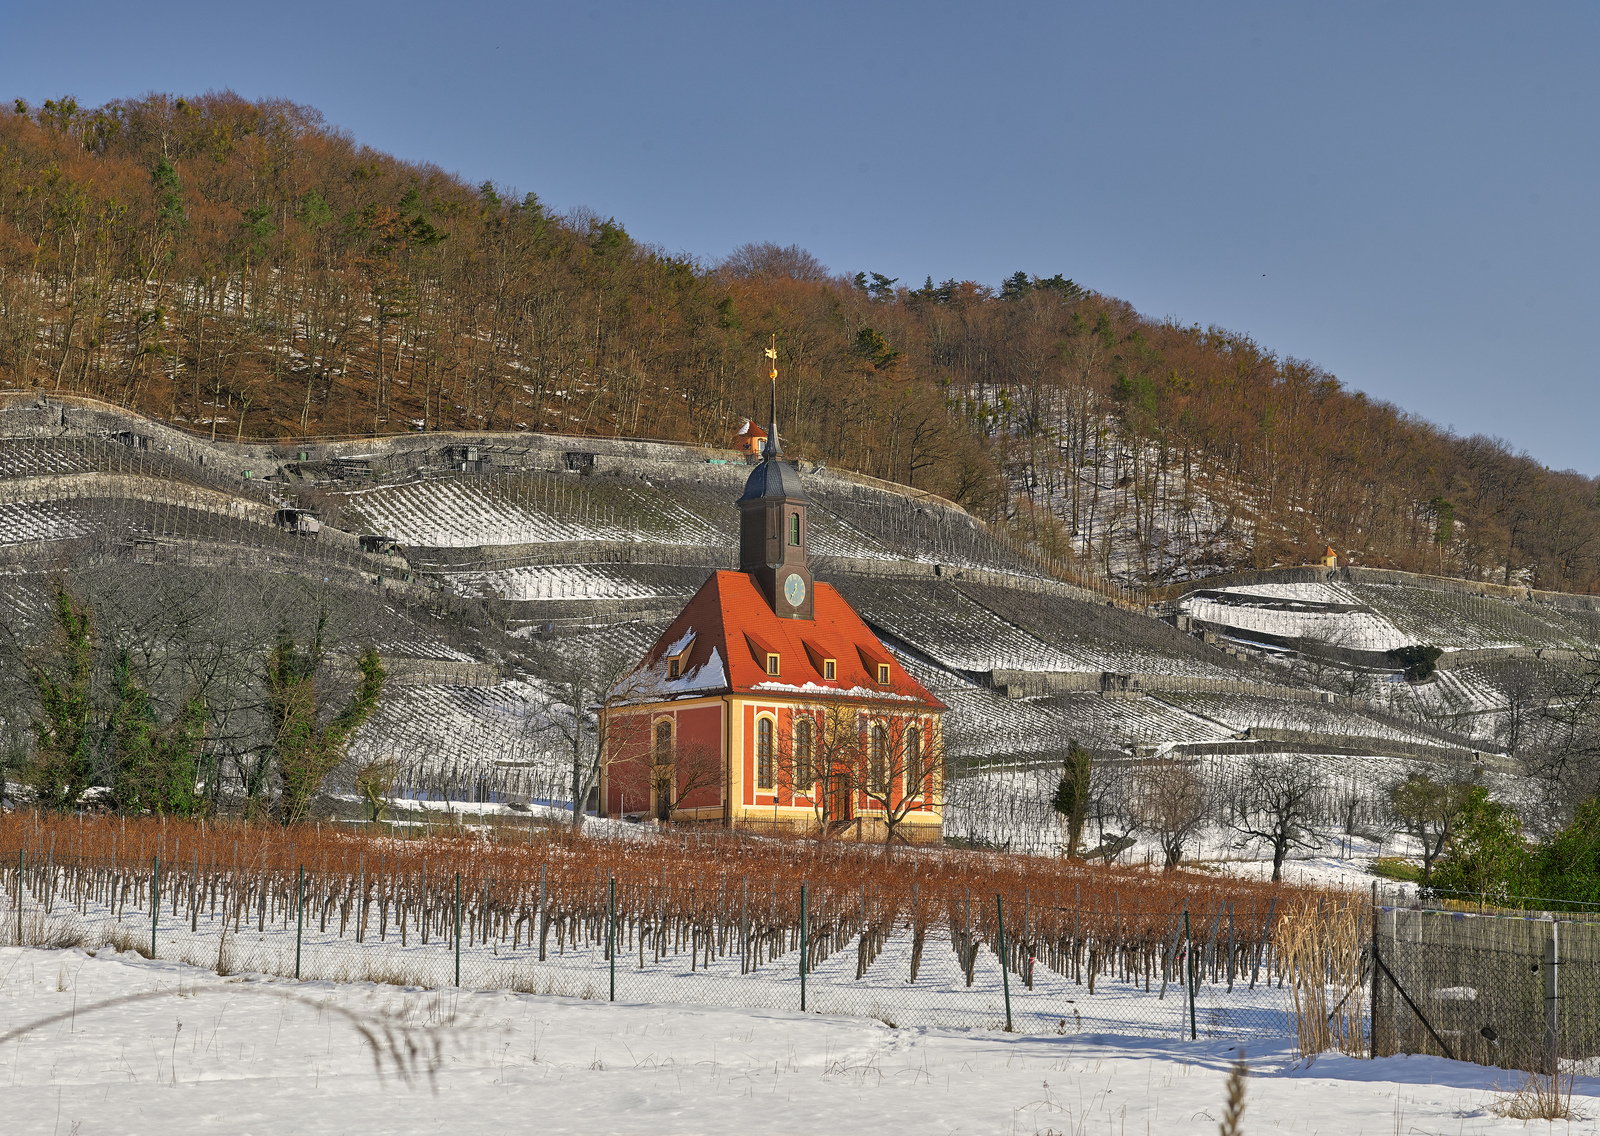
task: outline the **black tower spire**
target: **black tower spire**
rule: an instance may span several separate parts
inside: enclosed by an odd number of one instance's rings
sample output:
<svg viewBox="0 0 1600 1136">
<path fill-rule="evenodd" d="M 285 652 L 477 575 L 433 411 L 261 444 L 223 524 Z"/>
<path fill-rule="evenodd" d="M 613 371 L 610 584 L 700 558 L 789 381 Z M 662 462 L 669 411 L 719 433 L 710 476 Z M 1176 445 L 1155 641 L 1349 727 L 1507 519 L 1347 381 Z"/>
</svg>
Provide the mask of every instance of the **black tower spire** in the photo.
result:
<svg viewBox="0 0 1600 1136">
<path fill-rule="evenodd" d="M 776 337 L 766 353 L 771 363 L 770 379 L 772 384 L 768 438 L 763 447 L 763 461 L 752 471 L 738 504 L 740 511 L 740 569 L 752 575 L 779 617 L 805 619 L 814 618 L 813 580 L 808 561 L 808 511 L 810 503 L 794 465 L 780 461 L 782 454 L 776 419 Z"/>
</svg>

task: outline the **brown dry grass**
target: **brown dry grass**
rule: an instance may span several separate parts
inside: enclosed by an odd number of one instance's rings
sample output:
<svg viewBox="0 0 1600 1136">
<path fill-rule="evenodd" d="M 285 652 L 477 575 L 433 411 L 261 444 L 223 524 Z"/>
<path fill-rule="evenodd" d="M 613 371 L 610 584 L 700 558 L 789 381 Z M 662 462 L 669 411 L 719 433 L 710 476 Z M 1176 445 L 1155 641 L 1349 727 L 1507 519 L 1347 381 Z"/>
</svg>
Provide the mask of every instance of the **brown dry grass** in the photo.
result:
<svg viewBox="0 0 1600 1136">
<path fill-rule="evenodd" d="M 1528 1120 L 1566 1120 L 1585 1119 L 1585 1115 L 1573 1107 L 1572 1101 L 1575 1079 L 1574 1074 L 1550 1073 L 1528 1073 L 1522 1084 L 1516 1090 L 1502 1095 L 1490 1108 L 1502 1118 Z"/>
</svg>

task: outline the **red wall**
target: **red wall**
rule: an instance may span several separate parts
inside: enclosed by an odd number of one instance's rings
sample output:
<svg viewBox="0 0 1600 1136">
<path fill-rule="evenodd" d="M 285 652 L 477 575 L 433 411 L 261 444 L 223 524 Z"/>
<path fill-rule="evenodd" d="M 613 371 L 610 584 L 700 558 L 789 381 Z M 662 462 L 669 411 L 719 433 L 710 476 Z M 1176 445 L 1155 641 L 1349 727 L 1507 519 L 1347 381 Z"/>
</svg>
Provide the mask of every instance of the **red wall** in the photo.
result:
<svg viewBox="0 0 1600 1136">
<path fill-rule="evenodd" d="M 714 807 L 722 804 L 722 767 L 725 760 L 721 728 L 724 705 L 717 703 L 688 708 L 652 707 L 635 714 L 614 714 L 611 725 L 611 758 L 607 770 L 606 808 L 609 815 L 650 813 L 649 770 L 655 723 L 665 717 L 674 723 L 675 745 L 680 756 L 680 785 L 688 776 L 688 762 L 712 761 L 719 770 L 715 783 L 703 786 L 678 802 L 678 807 Z"/>
</svg>

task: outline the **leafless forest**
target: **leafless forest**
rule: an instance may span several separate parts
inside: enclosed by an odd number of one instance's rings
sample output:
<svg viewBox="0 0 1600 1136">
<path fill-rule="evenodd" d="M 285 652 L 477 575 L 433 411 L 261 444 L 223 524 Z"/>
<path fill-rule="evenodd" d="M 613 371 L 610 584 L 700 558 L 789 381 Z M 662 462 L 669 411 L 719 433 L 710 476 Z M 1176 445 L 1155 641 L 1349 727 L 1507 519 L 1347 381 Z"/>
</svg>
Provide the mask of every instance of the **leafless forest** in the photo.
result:
<svg viewBox="0 0 1600 1136">
<path fill-rule="evenodd" d="M 1550 470 L 1498 439 L 1455 437 L 1394 407 L 1349 392 L 1313 363 L 1276 355 L 1241 333 L 1149 320 L 1086 282 L 1020 272 L 996 287 L 970 281 L 902 282 L 871 272 L 833 274 L 800 249 L 752 244 L 715 263 L 675 256 L 633 238 L 619 221 L 579 211 L 556 216 L 534 194 L 478 185 L 365 148 L 306 107 L 214 93 L 190 100 L 157 94 L 89 109 L 67 98 L 0 112 L 0 383 L 16 388 L 89 393 L 218 438 L 281 438 L 467 428 L 522 429 L 725 444 L 742 416 L 764 413 L 759 349 L 777 335 L 783 379 L 780 413 L 791 453 L 943 493 L 1054 558 L 1136 583 L 1157 583 L 1222 567 L 1299 563 L 1330 544 L 1356 562 L 1585 592 L 1600 587 L 1600 504 L 1594 479 Z"/>
</svg>

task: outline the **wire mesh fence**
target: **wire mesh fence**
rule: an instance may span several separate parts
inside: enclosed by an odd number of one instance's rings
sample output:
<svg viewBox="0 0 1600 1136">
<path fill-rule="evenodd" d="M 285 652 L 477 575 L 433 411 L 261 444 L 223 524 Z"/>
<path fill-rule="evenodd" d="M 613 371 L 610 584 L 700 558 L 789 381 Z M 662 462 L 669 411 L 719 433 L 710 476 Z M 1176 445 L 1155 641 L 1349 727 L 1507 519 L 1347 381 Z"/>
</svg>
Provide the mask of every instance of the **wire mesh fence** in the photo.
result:
<svg viewBox="0 0 1600 1136">
<path fill-rule="evenodd" d="M 1557 917 L 1548 912 L 1480 912 L 1379 907 L 1371 947 L 1376 964 L 1372 987 L 1371 1052 L 1376 1056 L 1400 1053 L 1423 1053 L 1532 1072 L 1552 1072 L 1564 1061 L 1600 1057 L 1600 924 L 1590 918 Z"/>
<path fill-rule="evenodd" d="M 474 862 L 445 850 L 402 857 L 357 853 L 344 863 L 289 864 L 236 846 L 241 859 L 220 864 L 214 853 L 97 857 L 56 855 L 52 847 L 18 848 L 1 874 L 9 909 L 0 942 L 21 945 L 115 947 L 214 971 L 435 988 L 464 986 L 623 1001 L 790 1009 L 874 1017 L 898 1025 L 1008 1029 L 1020 1032 L 1232 1037 L 1294 1036 L 1276 932 L 1281 913 L 1277 895 L 1216 893 L 1177 902 L 1153 889 L 1079 888 L 1075 903 L 1054 892 L 962 889 L 908 868 L 897 886 L 845 873 L 682 872 L 680 863 L 595 866 L 554 846 Z"/>
</svg>

